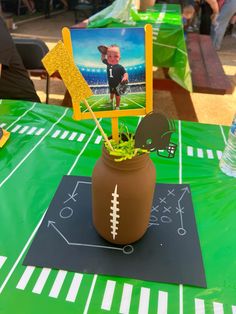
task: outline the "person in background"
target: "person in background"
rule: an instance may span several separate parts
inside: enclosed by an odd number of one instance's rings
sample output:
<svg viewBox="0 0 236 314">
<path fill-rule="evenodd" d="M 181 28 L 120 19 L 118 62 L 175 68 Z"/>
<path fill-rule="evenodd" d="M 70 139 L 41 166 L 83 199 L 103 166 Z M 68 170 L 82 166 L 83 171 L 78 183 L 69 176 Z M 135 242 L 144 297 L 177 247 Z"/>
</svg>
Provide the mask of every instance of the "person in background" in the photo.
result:
<svg viewBox="0 0 236 314">
<path fill-rule="evenodd" d="M 64 5 L 64 9 L 68 9 L 68 0 L 60 0 L 60 2 Z"/>
<path fill-rule="evenodd" d="M 33 0 L 23 0 L 24 5 L 26 6 L 30 14 L 32 14 L 36 12 L 35 5 L 35 4 Z"/>
<path fill-rule="evenodd" d="M 211 31 L 211 25 L 215 23 L 216 18 L 219 12 L 219 8 L 217 0 L 197 0 L 201 9 L 200 22 L 199 33 L 201 34 L 210 35 Z"/>
<path fill-rule="evenodd" d="M 213 43 L 214 47 L 215 45 L 216 50 L 220 50 L 223 38 L 227 27 L 231 19 L 234 15 L 236 12 L 236 0 L 225 0 L 223 5 L 217 18 L 216 19 L 215 23 L 212 25 L 211 36 Z"/>
<path fill-rule="evenodd" d="M 194 15 L 195 11 L 193 5 L 189 4 L 188 4 L 184 6 L 182 10 L 182 19 L 185 32 L 186 31 Z"/>
<path fill-rule="evenodd" d="M 28 73 L 24 66 L 15 46 L 10 34 L 2 18 L 0 16 L 0 99 L 12 99 L 27 100 L 36 102 L 40 102 L 40 100 L 36 93 L 34 86 L 28 75 Z"/>
</svg>

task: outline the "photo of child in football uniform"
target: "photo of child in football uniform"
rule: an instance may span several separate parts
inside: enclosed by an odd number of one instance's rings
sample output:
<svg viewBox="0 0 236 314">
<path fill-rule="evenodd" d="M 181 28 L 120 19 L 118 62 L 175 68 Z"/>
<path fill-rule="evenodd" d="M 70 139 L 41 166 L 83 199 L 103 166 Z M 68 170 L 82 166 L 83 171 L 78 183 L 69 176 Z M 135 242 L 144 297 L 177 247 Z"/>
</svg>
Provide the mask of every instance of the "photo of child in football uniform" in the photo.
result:
<svg viewBox="0 0 236 314">
<path fill-rule="evenodd" d="M 115 109 L 118 110 L 120 109 L 121 94 L 122 94 L 119 87 L 123 84 L 127 84 L 128 82 L 128 74 L 125 69 L 119 62 L 121 57 L 120 52 L 120 48 L 116 45 L 112 45 L 108 47 L 104 46 L 99 46 L 98 48 L 101 53 L 101 59 L 103 63 L 107 66 L 107 77 L 109 86 L 110 98 L 110 102 L 113 108 L 113 100 L 115 96 Z"/>
</svg>

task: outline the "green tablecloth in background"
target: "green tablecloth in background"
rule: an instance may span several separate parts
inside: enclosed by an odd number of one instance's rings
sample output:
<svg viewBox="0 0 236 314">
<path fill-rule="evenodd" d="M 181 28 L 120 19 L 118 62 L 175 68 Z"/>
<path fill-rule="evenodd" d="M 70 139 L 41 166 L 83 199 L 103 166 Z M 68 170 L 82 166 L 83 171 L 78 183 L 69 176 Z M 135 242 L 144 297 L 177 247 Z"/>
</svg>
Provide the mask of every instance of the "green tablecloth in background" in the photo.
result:
<svg viewBox="0 0 236 314">
<path fill-rule="evenodd" d="M 191 92 L 192 90 L 192 84 L 190 71 L 184 34 L 181 13 L 180 5 L 164 4 L 158 4 L 153 7 L 148 9 L 145 13 L 139 13 L 130 7 L 123 7 L 123 16 L 121 11 L 118 17 L 112 10 L 114 6 L 110 6 L 112 13 L 109 11 L 109 7 L 102 11 L 97 13 L 97 14 L 89 19 L 89 27 L 95 28 L 98 27 L 142 27 L 148 23 L 153 25 L 153 65 L 157 67 L 168 67 L 170 77 L 180 85 Z M 130 14 L 127 18 L 127 10 L 130 9 Z"/>
<path fill-rule="evenodd" d="M 216 125 L 210 125 L 180 121 L 176 121 L 176 132 L 173 137 L 172 141 L 179 144 L 176 157 L 169 160 L 158 157 L 154 151 L 151 156 L 157 170 L 157 183 L 186 183 L 190 184 L 205 268 L 208 289 L 172 284 L 168 284 L 92 274 L 78 274 L 49 269 L 34 268 L 22 266 L 22 262 L 34 235 L 63 175 L 91 176 L 96 160 L 100 157 L 102 144 L 100 133 L 91 120 L 78 122 L 72 120 L 72 110 L 63 107 L 19 101 L 0 100 L 0 125 L 11 132 L 8 142 L 0 151 L 0 314 L 49 314 L 111 313 L 116 314 L 120 312 L 123 289 L 128 287 L 132 289 L 131 298 L 126 300 L 132 314 L 147 314 L 146 310 L 138 312 L 142 292 L 144 292 L 149 314 L 236 314 L 236 269 L 235 228 L 236 214 L 235 201 L 236 179 L 225 176 L 219 169 L 219 157 L 225 146 L 225 140 L 229 128 Z M 115 287 L 114 294 L 110 296 L 110 311 L 102 310 L 102 303 L 107 284 L 111 280 Z M 131 132 L 135 130 L 140 117 L 119 119 L 125 121 Z M 106 133 L 110 134 L 111 124 L 109 119 L 102 119 L 101 123 Z M 53 297 L 50 293 L 59 277 L 61 281 Z"/>
</svg>

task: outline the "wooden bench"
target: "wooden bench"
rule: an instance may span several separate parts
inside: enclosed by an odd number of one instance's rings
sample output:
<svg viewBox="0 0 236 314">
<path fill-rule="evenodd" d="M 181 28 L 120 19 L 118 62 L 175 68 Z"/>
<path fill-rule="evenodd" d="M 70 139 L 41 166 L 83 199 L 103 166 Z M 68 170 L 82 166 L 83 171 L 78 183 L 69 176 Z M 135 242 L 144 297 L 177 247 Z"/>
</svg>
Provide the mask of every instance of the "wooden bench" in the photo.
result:
<svg viewBox="0 0 236 314">
<path fill-rule="evenodd" d="M 209 36 L 193 33 L 188 35 L 187 42 L 187 47 L 191 72 L 193 87 L 194 92 L 214 94 L 228 94 L 232 93 L 233 89 L 231 84 L 223 69 L 221 62 Z"/>
<path fill-rule="evenodd" d="M 189 33 L 187 37 L 187 49 L 193 87 L 193 92 L 200 93 L 220 95 L 229 94 L 233 93 L 234 89 L 229 79 L 224 72 L 222 65 L 215 49 L 213 46 L 210 36 L 197 34 L 198 33 Z M 153 89 L 161 91 L 169 91 L 178 114 L 183 120 L 188 119 L 186 120 L 198 121 L 194 108 L 190 92 L 183 88 L 171 79 L 168 75 L 168 69 L 162 69 L 162 77 L 156 76 L 154 74 L 153 85 Z"/>
<path fill-rule="evenodd" d="M 231 84 L 229 79 L 224 72 L 221 62 L 213 45 L 210 36 L 197 34 L 198 33 L 189 33 L 187 37 L 187 47 L 189 63 L 191 71 L 191 75 L 193 87 L 193 92 L 202 93 L 214 94 L 221 95 L 226 94 L 230 94 L 233 92 L 233 88 Z M 168 72 L 164 70 L 164 78 L 154 78 L 153 83 L 154 90 L 178 90 L 178 88 L 182 89 L 183 88 L 168 77 Z"/>
</svg>

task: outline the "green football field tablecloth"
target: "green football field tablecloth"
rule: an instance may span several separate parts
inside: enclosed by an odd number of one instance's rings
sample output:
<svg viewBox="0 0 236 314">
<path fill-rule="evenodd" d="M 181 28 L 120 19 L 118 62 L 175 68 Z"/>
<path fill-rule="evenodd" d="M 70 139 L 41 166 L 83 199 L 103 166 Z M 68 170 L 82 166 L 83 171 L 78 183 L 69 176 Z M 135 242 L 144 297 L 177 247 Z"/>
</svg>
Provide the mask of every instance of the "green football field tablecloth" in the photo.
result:
<svg viewBox="0 0 236 314">
<path fill-rule="evenodd" d="M 150 8 L 145 12 L 141 12 L 137 13 L 132 7 L 123 6 L 123 14 L 119 11 L 119 15 L 115 14 L 113 6 L 107 8 L 89 19 L 89 27 L 95 28 L 98 27 L 142 27 L 146 24 L 151 24 L 153 28 L 153 65 L 157 67 L 165 67 L 169 68 L 169 74 L 171 78 L 184 88 L 192 92 L 192 83 L 184 33 L 181 14 L 181 9 L 179 5 L 169 4 L 156 4 L 155 6 Z M 130 10 L 129 20 L 127 14 L 127 10 Z M 121 22 L 123 16 L 123 21 Z"/>
<path fill-rule="evenodd" d="M 79 313 L 162 313 L 179 314 L 206 313 L 219 314 L 236 313 L 236 270 L 235 225 L 236 218 L 235 201 L 236 179 L 225 176 L 219 169 L 219 159 L 224 148 L 229 127 L 180 121 L 176 121 L 176 132 L 171 140 L 179 145 L 175 159 L 166 160 L 152 153 L 151 157 L 156 167 L 158 183 L 190 183 L 195 213 L 202 251 L 208 288 L 205 289 L 173 284 L 168 284 L 92 274 L 80 274 L 65 271 L 22 266 L 22 262 L 37 229 L 63 175 L 69 174 L 74 175 L 91 176 L 94 165 L 101 153 L 102 140 L 100 134 L 93 121 L 72 121 L 72 109 L 55 106 L 20 101 L 0 100 L 0 126 L 11 132 L 9 140 L 0 152 L 0 313 L 6 314 Z M 131 132 L 135 130 L 140 117 L 132 117 L 119 119 L 127 124 Z M 102 119 L 101 123 L 106 133 L 110 134 L 111 124 L 109 119 Z"/>
</svg>

